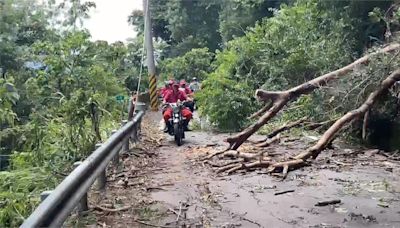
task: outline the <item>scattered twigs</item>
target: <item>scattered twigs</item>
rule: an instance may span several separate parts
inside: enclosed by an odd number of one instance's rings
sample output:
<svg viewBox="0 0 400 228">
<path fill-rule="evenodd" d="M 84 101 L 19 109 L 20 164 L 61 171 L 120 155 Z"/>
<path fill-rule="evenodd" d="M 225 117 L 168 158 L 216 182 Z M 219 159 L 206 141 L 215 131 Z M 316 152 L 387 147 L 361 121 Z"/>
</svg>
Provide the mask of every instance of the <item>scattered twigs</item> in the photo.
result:
<svg viewBox="0 0 400 228">
<path fill-rule="evenodd" d="M 95 208 L 94 209 L 100 210 L 103 211 L 112 213 L 122 211 L 127 210 L 133 207 L 131 205 L 119 208 L 107 208 L 97 205 L 93 207 Z"/>
<path fill-rule="evenodd" d="M 289 170 L 308 165 L 309 164 L 305 161 L 301 159 L 296 159 L 287 161 L 279 162 L 274 162 L 268 157 L 264 157 L 262 158 L 252 162 L 245 163 L 243 162 L 239 164 L 235 163 L 236 164 L 230 164 L 220 168 L 215 172 L 219 173 L 226 172 L 227 174 L 231 174 L 239 170 L 248 170 L 256 168 L 268 168 L 266 173 L 281 172 L 282 172 L 282 178 L 285 179 Z"/>
<path fill-rule="evenodd" d="M 278 192 L 275 192 L 274 195 L 280 195 L 288 193 L 291 193 L 295 191 L 296 190 L 291 189 L 293 190 L 286 190 Z"/>
<path fill-rule="evenodd" d="M 152 227 L 165 228 L 173 228 L 172 226 L 168 226 L 156 225 L 149 223 L 136 219 L 134 219 L 135 222 L 140 224 Z"/>
<path fill-rule="evenodd" d="M 215 156 L 222 154 L 230 149 L 228 147 L 227 149 L 215 152 L 205 157 L 203 160 L 207 160 L 210 159 Z"/>
<path fill-rule="evenodd" d="M 178 215 L 178 211 L 177 213 L 174 209 L 171 208 L 168 208 L 168 210 L 172 212 L 177 215 Z"/>
<path fill-rule="evenodd" d="M 180 201 L 179 212 L 177 216 L 176 221 L 180 221 L 179 220 L 182 210 L 182 204 Z"/>
<path fill-rule="evenodd" d="M 321 127 L 325 125 L 331 124 L 337 120 L 339 118 L 334 118 L 336 119 L 332 119 L 321 122 L 316 123 L 314 122 L 305 123 L 304 126 L 305 129 L 310 130 L 314 130 Z"/>
<path fill-rule="evenodd" d="M 242 163 L 241 165 L 234 167 L 226 172 L 228 173 L 229 174 L 230 174 L 239 170 L 244 169 L 248 169 L 262 167 L 268 167 L 273 163 L 269 161 L 255 161 L 257 162 L 247 163 L 248 164 Z"/>
<path fill-rule="evenodd" d="M 396 156 L 393 154 L 397 154 L 395 153 L 394 153 L 391 155 L 380 150 L 379 149 L 377 153 L 389 159 L 396 161 L 400 161 L 400 156 Z"/>
<path fill-rule="evenodd" d="M 233 160 L 235 161 L 231 161 L 226 163 L 218 164 L 220 163 L 215 163 L 211 161 L 206 161 L 204 162 L 214 167 L 222 167 L 233 164 L 236 164 L 242 161 L 243 160 Z"/>
<path fill-rule="evenodd" d="M 244 217 L 241 217 L 242 220 L 249 222 L 256 225 L 260 227 L 262 227 L 260 223 L 259 225 L 259 223 L 252 220 L 248 219 Z"/>
<path fill-rule="evenodd" d="M 288 165 L 284 165 L 283 168 L 282 174 L 282 178 L 283 180 L 286 179 L 288 173 L 289 167 Z"/>
<path fill-rule="evenodd" d="M 280 138 L 280 134 L 279 134 L 275 135 L 275 136 L 271 138 L 267 138 L 266 141 L 262 142 L 256 145 L 259 147 L 267 147 L 275 143 L 280 141 L 281 137 Z"/>
<path fill-rule="evenodd" d="M 216 170 L 216 173 L 221 173 L 227 171 L 225 170 L 229 170 L 233 168 L 238 166 L 238 164 L 237 164 L 238 162 L 236 162 L 232 164 L 229 164 L 220 168 Z"/>
<path fill-rule="evenodd" d="M 146 191 L 152 191 L 156 190 L 165 191 L 165 189 L 160 187 L 155 186 L 153 187 L 148 187 L 147 186 Z"/>
<path fill-rule="evenodd" d="M 336 200 L 320 201 L 316 204 L 314 205 L 317 206 L 325 206 L 335 204 L 341 203 L 341 200 L 337 199 Z"/>
<path fill-rule="evenodd" d="M 249 153 L 241 152 L 233 150 L 231 150 L 221 154 L 226 157 L 244 158 L 246 162 L 247 161 L 258 158 L 263 157 L 263 154 L 266 152 L 253 153 Z"/>
<path fill-rule="evenodd" d="M 210 144 L 206 144 L 205 147 L 211 147 L 219 145 L 216 143 L 208 143 Z"/>
</svg>

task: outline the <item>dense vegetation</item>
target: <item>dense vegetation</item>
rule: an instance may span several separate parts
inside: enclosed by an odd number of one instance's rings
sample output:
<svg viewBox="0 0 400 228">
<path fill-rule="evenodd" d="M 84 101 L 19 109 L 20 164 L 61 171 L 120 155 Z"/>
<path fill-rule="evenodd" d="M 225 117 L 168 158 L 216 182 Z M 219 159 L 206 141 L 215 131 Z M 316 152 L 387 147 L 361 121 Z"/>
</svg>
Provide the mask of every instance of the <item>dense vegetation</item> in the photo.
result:
<svg viewBox="0 0 400 228">
<path fill-rule="evenodd" d="M 85 157 L 93 150 L 95 143 L 105 139 L 109 130 L 118 125 L 121 118 L 121 105 L 115 101 L 115 96 L 136 89 L 142 52 L 143 32 L 143 12 L 137 10 L 127 19 L 138 33 L 138 37 L 125 44 L 120 42 L 109 44 L 103 41 L 91 41 L 90 34 L 80 26 L 95 4 L 91 2 L 82 3 L 78 0 L 65 0 L 59 5 L 50 0 L 41 5 L 28 0 L 0 0 L 0 142 L 1 166 L 5 171 L 0 172 L 0 227 L 18 226 L 37 204 L 40 192 L 54 187 L 71 168 L 72 163 Z M 159 72 L 163 80 L 172 77 L 189 80 L 195 76 L 203 81 L 203 90 L 198 96 L 201 114 L 207 117 L 216 128 L 223 131 L 238 131 L 249 124 L 248 116 L 261 106 L 252 96 L 257 88 L 276 90 L 286 89 L 347 64 L 378 46 L 399 39 L 400 17 L 399 6 L 392 1 L 359 1 L 355 0 L 337 1 L 309 0 L 226 0 L 195 1 L 176 0 L 151 0 L 151 9 Z M 329 87 L 307 96 L 301 97 L 290 111 L 280 116 L 277 121 L 297 119 L 304 116 L 316 121 L 334 119 L 360 104 L 376 85 L 393 70 L 400 66 L 400 59 L 397 53 L 391 55 L 382 55 L 372 59 L 368 67 L 358 69 Z M 397 92 L 395 90 L 372 110 L 372 120 L 388 119 L 392 122 L 398 122 Z M 356 122 L 352 135 L 358 135 L 359 127 Z"/>
<path fill-rule="evenodd" d="M 93 2 L 65 1 L 61 4 L 55 4 L 50 1 L 43 6 L 29 0 L 6 0 L 0 2 L 0 142 L 1 166 L 4 171 L 0 172 L 0 227 L 14 227 L 19 225 L 32 211 L 37 205 L 41 191 L 52 189 L 71 168 L 73 162 L 83 159 L 93 150 L 96 143 L 104 140 L 112 129 L 118 127 L 122 117 L 121 112 L 125 113 L 126 107 L 116 101 L 115 96 L 120 94 L 127 96 L 128 90 L 136 90 L 138 73 L 141 59 L 142 46 L 141 37 L 126 44 L 120 42 L 109 44 L 104 41 L 91 41 L 90 34 L 81 27 L 81 21 L 88 16 L 89 10 L 95 6 Z"/>
</svg>

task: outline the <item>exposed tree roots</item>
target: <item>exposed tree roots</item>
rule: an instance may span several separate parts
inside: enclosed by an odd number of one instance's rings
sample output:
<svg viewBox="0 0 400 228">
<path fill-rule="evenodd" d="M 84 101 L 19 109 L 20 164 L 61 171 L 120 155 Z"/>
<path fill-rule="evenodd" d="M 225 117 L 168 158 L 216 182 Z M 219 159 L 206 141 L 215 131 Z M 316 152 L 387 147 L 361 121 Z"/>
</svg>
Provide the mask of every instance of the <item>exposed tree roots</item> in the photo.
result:
<svg viewBox="0 0 400 228">
<path fill-rule="evenodd" d="M 253 153 L 246 153 L 233 150 L 224 151 L 214 155 L 221 155 L 236 158 L 241 158 L 243 160 L 220 167 L 217 171 L 218 173 L 225 172 L 230 174 L 240 170 L 251 170 L 257 168 L 267 168 L 267 173 L 281 173 L 281 177 L 284 179 L 289 171 L 309 164 L 307 159 L 314 159 L 319 155 L 321 151 L 328 147 L 341 129 L 353 121 L 366 116 L 372 105 L 376 102 L 377 98 L 388 92 L 389 89 L 398 81 L 400 81 L 400 70 L 397 70 L 390 75 L 384 80 L 383 80 L 378 88 L 370 94 L 366 101 L 357 109 L 350 111 L 340 118 L 327 130 L 325 132 L 315 145 L 293 157 L 288 160 L 282 161 L 274 161 L 270 156 L 272 155 L 265 152 Z M 290 124 L 286 125 L 286 129 L 290 126 L 295 126 L 300 124 L 300 122 L 305 120 L 300 120 Z M 281 95 L 277 93 L 266 92 L 267 96 L 276 97 Z M 278 134 L 284 130 L 277 131 L 285 128 L 285 126 L 271 133 L 270 135 L 277 134 Z M 279 105 L 275 107 L 281 107 Z M 273 136 L 277 137 L 278 135 Z"/>
<path fill-rule="evenodd" d="M 259 119 L 258 121 L 235 136 L 230 137 L 226 140 L 229 144 L 229 149 L 234 150 L 238 149 L 248 138 L 256 132 L 271 119 L 289 102 L 296 99 L 302 95 L 308 94 L 321 87 L 327 85 L 331 81 L 344 76 L 355 68 L 361 64 L 367 64 L 372 56 L 379 55 L 377 54 L 392 52 L 400 48 L 400 44 L 394 43 L 376 52 L 367 55 L 344 67 L 332 72 L 326 74 L 304 83 L 298 86 L 285 91 L 274 91 L 256 90 L 256 96 L 259 100 L 264 102 L 271 101 L 271 105 L 266 105 L 263 109 L 267 110 Z M 258 112 L 252 115 L 257 117 L 262 112 Z"/>
</svg>

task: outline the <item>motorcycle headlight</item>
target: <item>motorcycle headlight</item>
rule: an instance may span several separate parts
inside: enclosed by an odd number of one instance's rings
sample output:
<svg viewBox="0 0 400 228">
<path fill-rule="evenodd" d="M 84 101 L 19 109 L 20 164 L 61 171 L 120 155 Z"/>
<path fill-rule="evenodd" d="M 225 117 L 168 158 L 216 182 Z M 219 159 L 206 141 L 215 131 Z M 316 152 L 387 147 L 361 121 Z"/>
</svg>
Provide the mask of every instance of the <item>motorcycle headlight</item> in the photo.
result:
<svg viewBox="0 0 400 228">
<path fill-rule="evenodd" d="M 179 114 L 175 114 L 175 117 L 178 118 L 179 116 Z"/>
</svg>

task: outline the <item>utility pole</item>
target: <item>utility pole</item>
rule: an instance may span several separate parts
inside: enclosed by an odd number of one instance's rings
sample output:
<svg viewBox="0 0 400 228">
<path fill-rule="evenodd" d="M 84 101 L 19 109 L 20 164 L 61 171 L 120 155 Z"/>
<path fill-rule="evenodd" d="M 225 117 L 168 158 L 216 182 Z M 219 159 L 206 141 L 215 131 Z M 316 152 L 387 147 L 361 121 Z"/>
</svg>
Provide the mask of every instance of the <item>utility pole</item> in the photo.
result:
<svg viewBox="0 0 400 228">
<path fill-rule="evenodd" d="M 157 84 L 156 71 L 154 59 L 153 42 L 152 37 L 152 31 L 150 9 L 149 4 L 150 6 L 150 0 L 143 0 L 143 4 L 144 20 L 145 23 L 144 28 L 144 35 L 145 43 L 147 54 L 147 64 L 149 76 L 149 85 L 150 99 L 151 109 L 154 111 L 158 111 L 158 100 L 156 88 Z"/>
</svg>

